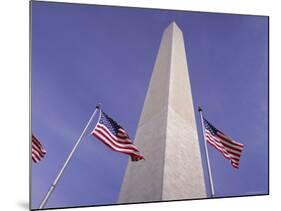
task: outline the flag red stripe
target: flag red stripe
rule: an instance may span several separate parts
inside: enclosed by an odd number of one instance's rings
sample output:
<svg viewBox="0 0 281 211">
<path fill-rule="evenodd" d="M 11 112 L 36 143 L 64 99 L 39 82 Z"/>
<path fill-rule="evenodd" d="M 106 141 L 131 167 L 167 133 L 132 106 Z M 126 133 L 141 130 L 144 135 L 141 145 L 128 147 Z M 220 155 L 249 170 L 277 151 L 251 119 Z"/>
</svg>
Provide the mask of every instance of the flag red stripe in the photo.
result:
<svg viewBox="0 0 281 211">
<path fill-rule="evenodd" d="M 234 149 L 230 149 L 226 146 L 224 145 L 220 142 L 220 138 L 219 140 L 216 136 L 214 136 L 211 134 L 207 132 L 206 131 L 206 135 L 213 139 L 214 143 L 215 141 L 219 147 L 224 149 L 226 152 L 226 153 L 231 154 L 237 157 L 238 159 L 240 156 L 240 152 L 238 151 L 232 150 Z"/>
<path fill-rule="evenodd" d="M 209 144 L 210 144 L 215 147 L 218 151 L 220 151 L 225 158 L 231 161 L 231 164 L 236 163 L 236 165 L 239 165 L 239 161 L 234 160 L 233 158 L 226 154 L 217 147 L 214 143 L 209 141 L 210 140 L 207 140 Z"/>
<path fill-rule="evenodd" d="M 44 157 L 41 157 L 39 153 L 37 151 L 33 150 L 32 151 L 33 154 L 37 160 L 40 160 Z"/>
<path fill-rule="evenodd" d="M 232 162 L 231 161 L 232 166 L 237 167 L 235 168 L 239 168 L 239 164 Z"/>
<path fill-rule="evenodd" d="M 216 137 L 219 138 L 221 143 L 226 147 L 232 150 L 238 152 L 236 153 L 241 153 L 242 151 L 243 150 L 230 146 L 230 145 L 225 143 L 220 137 Z"/>
<path fill-rule="evenodd" d="M 118 131 L 118 135 L 119 133 L 120 135 L 128 137 L 128 134 L 123 132 L 123 131 L 119 129 Z"/>
<path fill-rule="evenodd" d="M 144 158 L 139 152 L 138 148 L 133 144 L 129 137 L 127 133 L 119 124 L 106 114 L 102 111 L 98 122 L 96 126 L 92 132 L 93 137 L 94 136 L 103 143 L 113 150 L 119 152 L 130 155 L 132 161 L 136 161 Z"/>
<path fill-rule="evenodd" d="M 241 153 L 240 149 L 233 148 L 228 145 L 227 145 L 221 141 L 223 140 L 217 136 L 212 135 L 211 132 L 210 133 L 207 129 L 206 131 L 206 135 L 207 134 L 214 138 L 216 142 L 218 142 L 220 145 L 221 146 L 228 150 L 229 151 L 234 153 L 240 155 Z"/>
<path fill-rule="evenodd" d="M 234 158 L 240 159 L 241 152 L 233 150 L 227 147 L 222 143 L 223 148 L 227 151 L 227 153 L 232 155 Z M 217 139 L 217 141 L 221 141 L 219 140 Z M 215 138 L 217 138 L 216 136 Z"/>
<path fill-rule="evenodd" d="M 32 158 L 33 162 L 37 163 L 35 162 L 37 162 L 33 157 L 32 155 Z"/>
<path fill-rule="evenodd" d="M 220 143 L 223 148 L 227 151 L 227 153 L 231 154 L 239 158 L 241 153 L 240 151 L 236 151 L 230 148 L 222 143 L 221 144 L 221 140 L 219 138 L 215 137 L 213 138 L 217 141 L 216 142 Z"/>
<path fill-rule="evenodd" d="M 42 145 L 37 138 L 33 135 L 32 136 L 32 141 L 36 143 L 39 147 L 42 147 Z"/>
<path fill-rule="evenodd" d="M 111 148 L 111 149 L 115 151 L 124 153 L 128 155 L 137 157 L 142 158 L 142 156 L 138 154 L 131 150 L 129 150 L 117 148 L 111 145 L 110 142 L 108 142 L 106 138 L 105 138 L 95 131 L 92 134 L 96 137 L 106 145 Z"/>
<path fill-rule="evenodd" d="M 230 148 L 236 151 L 242 152 L 243 147 L 239 147 L 235 145 L 233 145 L 228 142 L 227 142 L 219 136 L 215 136 L 219 139 L 220 139 L 220 141 L 221 143 L 229 148 Z"/>
<path fill-rule="evenodd" d="M 35 154 L 32 154 L 32 158 L 37 162 L 39 161 Z"/>
<path fill-rule="evenodd" d="M 108 136 L 104 133 L 105 132 L 99 129 L 97 129 L 94 131 L 98 133 L 108 140 L 111 144 L 112 145 L 117 148 L 126 149 L 136 151 L 138 150 L 136 148 L 131 146 L 132 145 L 119 145 L 121 144 L 114 141 L 116 140 L 112 140 L 110 136 Z"/>
<path fill-rule="evenodd" d="M 224 149 L 219 146 L 218 143 L 217 143 L 212 139 L 209 137 L 207 137 L 208 144 L 209 143 L 212 145 L 218 150 L 223 153 L 224 157 L 228 159 L 232 160 L 236 162 L 239 162 L 240 157 L 236 158 L 238 157 L 232 157 L 234 156 L 229 153 Z"/>
<path fill-rule="evenodd" d="M 116 147 L 127 149 L 131 149 L 137 151 L 139 150 L 133 145 L 131 144 L 121 144 L 116 141 L 117 140 L 113 138 L 113 135 L 111 135 L 106 131 L 102 128 L 100 129 L 101 128 L 97 128 L 94 130 L 100 133 L 105 137 Z"/>
<path fill-rule="evenodd" d="M 36 141 L 32 140 L 32 145 L 33 149 L 35 146 L 38 152 L 39 151 L 43 153 L 43 154 L 47 154 L 46 153 L 45 149 L 43 149 L 42 145 L 37 143 Z"/>
<path fill-rule="evenodd" d="M 36 143 L 32 142 L 32 146 L 33 148 L 37 147 L 35 148 L 39 150 L 37 151 L 41 151 L 42 153 L 46 153 L 46 151 L 42 148 L 44 147 L 38 147 L 38 145 Z"/>
<path fill-rule="evenodd" d="M 103 129 L 109 136 L 117 142 L 121 143 L 122 144 L 132 144 L 132 142 L 127 139 L 123 140 L 125 139 L 119 139 L 112 135 L 112 134 L 108 129 L 107 127 L 99 123 L 97 124 L 97 128 L 99 128 Z M 95 131 L 96 129 L 96 128 L 94 129 Z"/>
<path fill-rule="evenodd" d="M 36 137 L 32 134 L 32 158 L 33 162 L 37 163 L 38 162 L 45 156 L 46 152 L 46 151 L 43 147 L 42 145 Z"/>
<path fill-rule="evenodd" d="M 132 149 L 131 149 L 123 147 L 119 147 L 113 144 L 111 140 L 99 131 L 95 130 L 92 134 L 94 135 L 100 140 L 108 146 L 114 150 L 121 152 L 126 152 L 131 153 L 137 155 L 139 155 Z"/>
<path fill-rule="evenodd" d="M 218 131 L 217 134 L 219 137 L 231 144 L 235 145 L 239 147 L 242 147 L 243 149 L 243 144 L 238 143 L 226 136 L 222 133 Z"/>
<path fill-rule="evenodd" d="M 236 165 L 233 163 L 230 164 L 235 168 L 239 169 L 239 165 Z"/>
<path fill-rule="evenodd" d="M 225 146 L 233 150 L 238 151 L 240 152 L 238 153 L 242 152 L 242 149 L 244 149 L 235 145 L 233 145 L 228 142 L 227 142 L 223 139 L 218 136 L 215 136 L 213 137 L 220 138 L 220 142 Z M 210 131 L 206 129 L 206 133 L 208 133 L 212 135 L 213 136 Z"/>
<path fill-rule="evenodd" d="M 37 163 L 38 162 L 40 161 L 36 159 L 38 158 L 35 157 L 35 155 L 32 155 L 32 160 Z"/>
<path fill-rule="evenodd" d="M 206 120 L 204 118 L 205 135 L 206 141 L 222 153 L 225 158 L 230 160 L 231 165 L 235 168 L 239 168 L 239 164 L 242 151 L 244 147 L 244 145 L 237 142 L 228 137 L 224 134 L 218 130 Z"/>
<path fill-rule="evenodd" d="M 41 155 L 40 152 L 36 151 L 38 150 L 32 149 L 33 154 L 34 154 L 40 159 L 44 157 L 44 155 Z"/>
<path fill-rule="evenodd" d="M 118 132 L 116 136 L 122 139 L 127 139 L 128 137 L 128 136 L 123 134 L 123 133 Z"/>
<path fill-rule="evenodd" d="M 37 144 L 36 146 L 33 142 L 32 145 L 32 149 L 36 150 L 40 155 L 41 156 L 43 157 L 46 153 L 47 152 L 43 151 L 37 147 Z"/>
<path fill-rule="evenodd" d="M 120 137 L 120 139 L 113 135 L 105 125 L 98 123 L 97 127 L 99 127 L 105 130 L 106 130 L 107 133 L 114 139 L 119 142 L 123 144 L 132 144 L 132 142 L 128 137 L 127 135 L 126 138 Z"/>
<path fill-rule="evenodd" d="M 208 138 L 207 137 L 207 142 L 210 144 L 223 154 L 224 157 L 228 159 L 232 159 L 232 157 L 226 152 L 218 146 L 217 145 L 214 141 Z"/>
<path fill-rule="evenodd" d="M 120 128 L 118 130 L 122 133 L 126 135 L 127 135 L 127 133 L 124 129 Z"/>
<path fill-rule="evenodd" d="M 40 142 L 37 141 L 39 140 L 36 140 L 33 136 L 32 138 L 32 143 L 34 143 L 38 148 L 42 149 L 42 144 L 41 146 Z"/>
</svg>

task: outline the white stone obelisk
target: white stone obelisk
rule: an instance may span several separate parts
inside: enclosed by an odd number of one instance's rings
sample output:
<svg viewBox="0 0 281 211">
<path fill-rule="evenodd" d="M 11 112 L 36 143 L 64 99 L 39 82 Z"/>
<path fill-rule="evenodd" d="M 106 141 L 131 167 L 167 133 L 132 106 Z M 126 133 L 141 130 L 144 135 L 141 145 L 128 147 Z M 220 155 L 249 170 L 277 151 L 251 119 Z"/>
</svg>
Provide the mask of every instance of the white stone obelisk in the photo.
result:
<svg viewBox="0 0 281 211">
<path fill-rule="evenodd" d="M 146 160 L 135 162 L 129 161 L 125 174 L 119 197 L 118 203 L 128 203 L 154 201 L 187 199 L 200 198 L 206 198 L 206 192 L 198 138 L 190 83 L 184 44 L 183 34 L 174 21 L 165 29 L 154 67 L 138 126 L 134 143 L 137 145 Z"/>
</svg>

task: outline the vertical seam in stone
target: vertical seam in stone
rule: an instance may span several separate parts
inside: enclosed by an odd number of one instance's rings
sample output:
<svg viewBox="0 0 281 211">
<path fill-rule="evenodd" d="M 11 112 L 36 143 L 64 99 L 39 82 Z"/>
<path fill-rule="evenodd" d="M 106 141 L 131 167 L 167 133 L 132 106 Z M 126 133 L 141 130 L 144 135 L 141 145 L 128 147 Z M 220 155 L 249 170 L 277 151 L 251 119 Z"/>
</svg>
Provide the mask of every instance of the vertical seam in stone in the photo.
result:
<svg viewBox="0 0 281 211">
<path fill-rule="evenodd" d="M 164 196 L 164 191 L 163 193 L 164 185 L 164 176 L 165 170 L 166 146 L 167 139 L 168 127 L 168 122 L 169 104 L 170 98 L 171 80 L 171 76 L 172 62 L 173 58 L 174 40 L 174 23 L 172 23 L 172 28 L 170 46 L 170 57 L 169 74 L 169 80 L 167 101 L 167 105 L 166 110 L 167 108 L 166 125 L 165 124 L 166 129 L 164 147 L 163 163 L 162 182 L 161 196 L 161 200 L 163 200 Z"/>
</svg>

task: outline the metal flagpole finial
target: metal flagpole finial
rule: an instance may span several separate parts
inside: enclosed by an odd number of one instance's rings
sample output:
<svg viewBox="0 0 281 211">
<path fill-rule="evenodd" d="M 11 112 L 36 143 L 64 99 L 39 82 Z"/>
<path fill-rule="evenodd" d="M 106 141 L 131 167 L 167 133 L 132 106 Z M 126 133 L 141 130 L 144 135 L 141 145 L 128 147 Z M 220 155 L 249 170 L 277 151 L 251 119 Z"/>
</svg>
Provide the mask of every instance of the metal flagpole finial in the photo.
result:
<svg viewBox="0 0 281 211">
<path fill-rule="evenodd" d="M 101 103 L 99 103 L 96 105 L 96 109 L 100 109 L 101 107 Z"/>
</svg>

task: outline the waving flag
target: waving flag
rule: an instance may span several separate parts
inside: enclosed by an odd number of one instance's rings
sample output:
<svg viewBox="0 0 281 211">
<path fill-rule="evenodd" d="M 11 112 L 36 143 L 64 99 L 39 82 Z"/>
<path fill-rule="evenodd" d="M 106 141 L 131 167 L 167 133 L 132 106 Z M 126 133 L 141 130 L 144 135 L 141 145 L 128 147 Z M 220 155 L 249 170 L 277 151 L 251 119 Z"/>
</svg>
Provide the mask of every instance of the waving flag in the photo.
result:
<svg viewBox="0 0 281 211">
<path fill-rule="evenodd" d="M 101 110 L 101 115 L 98 123 L 92 132 L 92 136 L 93 135 L 113 150 L 119 152 L 130 155 L 132 161 L 137 161 L 145 158 L 140 154 L 140 153 L 136 146 L 134 146 L 129 136 L 125 130 L 116 122 L 110 117 L 102 111 Z"/>
<path fill-rule="evenodd" d="M 235 141 L 227 136 L 216 128 L 211 124 L 204 118 L 205 134 L 206 139 L 209 144 L 210 144 L 218 150 L 224 155 L 224 157 L 230 160 L 233 167 L 238 168 L 239 168 L 239 164 L 241 153 L 244 147 L 244 145 Z"/>
<path fill-rule="evenodd" d="M 46 152 L 46 151 L 43 147 L 42 145 L 36 137 L 32 134 L 32 158 L 33 162 L 37 163 L 38 162 L 45 156 Z"/>
</svg>

